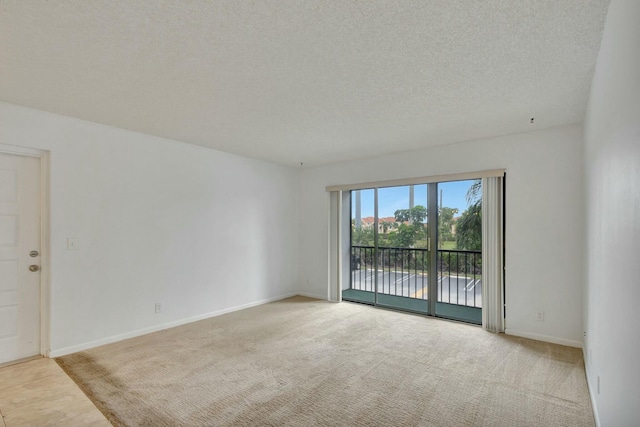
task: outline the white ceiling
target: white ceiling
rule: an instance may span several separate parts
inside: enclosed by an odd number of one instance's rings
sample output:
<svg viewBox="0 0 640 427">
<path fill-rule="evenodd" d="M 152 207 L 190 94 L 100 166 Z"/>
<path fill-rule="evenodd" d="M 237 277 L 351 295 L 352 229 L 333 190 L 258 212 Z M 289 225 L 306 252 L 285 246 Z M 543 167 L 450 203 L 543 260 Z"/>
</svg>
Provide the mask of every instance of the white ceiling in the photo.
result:
<svg viewBox="0 0 640 427">
<path fill-rule="evenodd" d="M 287 165 L 313 165 L 409 150 L 427 146 L 582 122 L 609 1 L 601 0 L 455 0 L 319 1 L 283 0 L 259 1 L 233 0 L 118 0 L 0 0 L 0 100 Z"/>
</svg>

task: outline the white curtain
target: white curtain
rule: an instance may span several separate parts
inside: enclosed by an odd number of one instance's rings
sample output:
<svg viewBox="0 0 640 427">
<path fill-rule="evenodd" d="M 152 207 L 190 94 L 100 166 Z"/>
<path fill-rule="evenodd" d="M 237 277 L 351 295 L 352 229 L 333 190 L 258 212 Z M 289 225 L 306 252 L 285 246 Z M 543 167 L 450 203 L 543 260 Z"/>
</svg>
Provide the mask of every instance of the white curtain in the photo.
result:
<svg viewBox="0 0 640 427">
<path fill-rule="evenodd" d="M 328 274 L 327 299 L 330 301 L 340 301 L 340 285 L 339 280 L 340 274 L 339 255 L 340 239 L 339 230 L 340 208 L 339 204 L 340 198 L 340 191 L 333 191 L 329 193 L 329 218 L 328 239 L 329 243 L 328 252 Z"/>
<path fill-rule="evenodd" d="M 351 251 L 350 246 L 350 191 L 333 191 L 329 193 L 329 218 L 328 239 L 329 243 L 328 252 L 328 276 L 327 299 L 330 301 L 341 301 L 342 289 L 344 284 L 348 285 L 350 272 L 349 264 Z"/>
<path fill-rule="evenodd" d="M 504 266 L 503 253 L 503 177 L 489 177 L 482 179 L 482 294 L 483 301 L 482 318 L 483 328 L 495 332 L 504 332 L 504 307 L 503 278 Z"/>
</svg>

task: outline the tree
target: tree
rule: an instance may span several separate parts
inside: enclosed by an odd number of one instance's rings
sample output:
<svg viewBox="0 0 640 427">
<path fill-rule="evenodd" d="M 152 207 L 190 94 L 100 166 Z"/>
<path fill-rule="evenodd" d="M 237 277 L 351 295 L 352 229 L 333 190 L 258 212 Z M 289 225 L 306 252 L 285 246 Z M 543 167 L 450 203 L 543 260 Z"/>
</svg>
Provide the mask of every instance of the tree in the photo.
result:
<svg viewBox="0 0 640 427">
<path fill-rule="evenodd" d="M 444 241 L 450 241 L 454 240 L 454 236 L 452 230 L 453 223 L 453 219 L 454 215 L 458 213 L 458 209 L 456 208 L 442 207 L 440 211 L 439 218 L 439 225 L 438 232 L 440 244 Z"/>
<path fill-rule="evenodd" d="M 481 219 L 481 203 L 469 206 L 469 208 L 463 212 L 462 216 L 458 219 L 458 223 L 456 228 L 457 240 L 457 245 L 458 249 L 467 250 L 481 250 L 482 246 Z"/>
<path fill-rule="evenodd" d="M 457 223 L 456 229 L 457 245 L 458 249 L 467 250 L 482 250 L 482 221 L 481 217 L 482 207 L 482 197 L 481 199 L 482 184 L 480 178 L 471 185 L 466 196 L 468 207 L 462 214 Z"/>
<path fill-rule="evenodd" d="M 410 222 L 415 224 L 417 223 L 422 225 L 427 216 L 427 210 L 424 206 L 418 205 L 410 209 L 400 209 L 395 211 L 394 215 L 398 223 Z"/>
<path fill-rule="evenodd" d="M 356 227 L 354 222 L 352 219 L 352 244 L 358 246 L 373 246 L 374 242 L 374 231 L 372 227 Z"/>
<path fill-rule="evenodd" d="M 394 214 L 396 220 L 399 225 L 396 232 L 391 234 L 391 240 L 394 246 L 401 247 L 413 247 L 417 240 L 423 239 L 426 235 L 424 227 L 424 222 L 427 216 L 427 210 L 424 206 L 418 205 L 410 209 L 404 209 L 396 210 Z"/>
<path fill-rule="evenodd" d="M 402 223 L 399 226 L 397 231 L 393 235 L 391 240 L 393 246 L 400 247 L 411 247 L 415 242 L 416 238 L 415 234 L 416 234 L 414 227 L 410 225 Z"/>
</svg>

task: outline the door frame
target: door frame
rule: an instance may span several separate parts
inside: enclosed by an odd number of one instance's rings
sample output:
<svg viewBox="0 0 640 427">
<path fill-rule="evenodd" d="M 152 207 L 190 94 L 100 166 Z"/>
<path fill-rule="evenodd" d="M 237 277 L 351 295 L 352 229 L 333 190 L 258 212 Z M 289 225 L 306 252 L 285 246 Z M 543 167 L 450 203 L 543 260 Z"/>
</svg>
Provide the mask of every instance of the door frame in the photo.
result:
<svg viewBox="0 0 640 427">
<path fill-rule="evenodd" d="M 51 314 L 50 269 L 50 152 L 45 150 L 25 147 L 0 144 L 0 154 L 6 154 L 38 158 L 40 161 L 41 200 L 40 209 L 40 233 L 41 237 L 40 246 L 41 266 L 40 287 L 40 356 L 49 357 L 51 349 L 51 337 L 50 318 Z"/>
<path fill-rule="evenodd" d="M 388 186 L 382 185 L 369 188 L 361 188 L 343 191 L 350 194 L 355 191 L 373 191 L 373 247 L 367 246 L 372 249 L 373 257 L 373 271 L 372 278 L 373 300 L 370 295 L 358 297 L 350 295 L 347 300 L 371 305 L 384 308 L 393 309 L 434 317 L 459 321 L 480 325 L 482 324 L 484 306 L 467 306 L 466 301 L 466 292 L 463 305 L 458 301 L 452 303 L 444 300 L 444 288 L 442 301 L 438 301 L 438 262 L 440 253 L 439 244 L 439 232 L 440 206 L 438 202 L 438 194 L 439 186 L 454 182 L 476 180 L 480 178 L 445 181 L 434 180 L 430 182 Z M 427 190 L 426 204 L 428 223 L 434 225 L 428 227 L 426 249 L 428 256 L 428 267 L 421 270 L 428 273 L 427 288 L 429 297 L 425 300 L 415 297 L 409 298 L 427 302 L 426 306 L 401 307 L 399 302 L 393 302 L 390 298 L 381 303 L 379 299 L 379 283 L 378 264 L 380 247 L 379 242 L 380 231 L 379 226 L 379 189 L 411 187 L 415 185 L 426 186 Z M 349 247 L 352 248 L 354 227 L 349 226 Z M 472 252 L 460 248 L 455 259 L 457 264 L 461 253 L 465 254 Z M 347 214 L 350 221 L 354 215 L 351 207 Z M 456 279 L 456 300 L 460 291 Z M 353 269 L 350 269 L 349 281 L 353 280 Z M 346 199 L 347 203 L 352 203 L 353 198 L 349 195 Z M 446 307 L 456 307 L 453 311 L 445 312 Z M 460 274 L 459 267 L 456 267 L 456 275 Z M 351 256 L 345 264 L 350 266 Z M 338 265 L 339 269 L 343 267 L 344 263 Z M 410 273 L 410 263 L 406 272 Z M 348 289 L 352 289 L 351 281 Z M 342 213 L 339 208 L 338 216 Z M 473 299 L 475 303 L 475 289 Z M 351 248 L 348 253 L 353 253 Z M 344 290 L 341 286 L 340 293 Z M 410 194 L 414 191 L 410 188 Z M 412 200 L 410 206 L 414 205 Z"/>
</svg>

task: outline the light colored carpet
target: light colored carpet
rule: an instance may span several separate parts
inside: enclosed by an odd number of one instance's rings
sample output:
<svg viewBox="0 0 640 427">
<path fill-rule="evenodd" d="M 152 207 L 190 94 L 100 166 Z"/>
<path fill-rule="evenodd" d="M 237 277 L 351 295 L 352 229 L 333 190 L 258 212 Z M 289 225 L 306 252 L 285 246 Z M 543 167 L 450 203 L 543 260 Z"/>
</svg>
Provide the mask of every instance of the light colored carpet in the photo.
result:
<svg viewBox="0 0 640 427">
<path fill-rule="evenodd" d="M 594 421 L 587 389 L 581 351 L 577 349 L 490 333 L 478 327 L 347 303 L 338 304 L 296 297 L 85 351 L 56 359 L 115 426 L 532 426 L 594 426 Z"/>
</svg>

